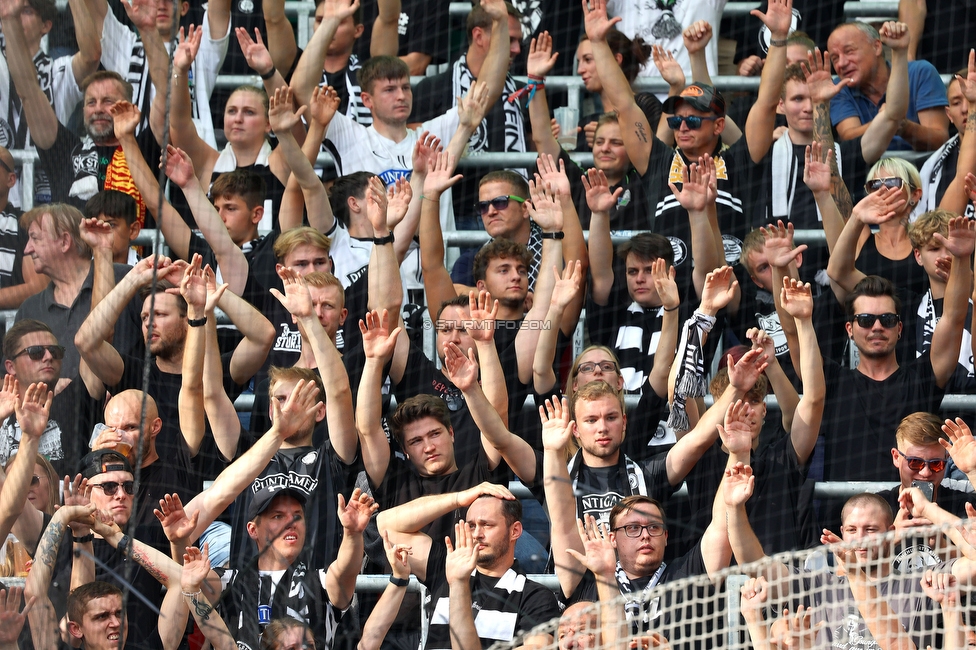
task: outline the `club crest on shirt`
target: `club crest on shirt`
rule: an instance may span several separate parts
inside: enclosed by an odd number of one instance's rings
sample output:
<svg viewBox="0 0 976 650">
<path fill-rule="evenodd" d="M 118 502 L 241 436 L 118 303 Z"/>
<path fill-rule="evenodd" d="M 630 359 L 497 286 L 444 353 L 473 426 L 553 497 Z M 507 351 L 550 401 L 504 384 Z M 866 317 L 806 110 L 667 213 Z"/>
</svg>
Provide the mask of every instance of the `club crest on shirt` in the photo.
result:
<svg viewBox="0 0 976 650">
<path fill-rule="evenodd" d="M 731 235 L 722 234 L 724 252 L 727 264 L 731 266 L 739 263 L 741 256 L 742 244 L 741 240 Z"/>
<path fill-rule="evenodd" d="M 390 169 L 378 174 L 378 175 L 388 188 L 396 183 L 396 181 L 402 178 L 409 180 L 411 176 L 412 170 L 408 169 Z"/>
<path fill-rule="evenodd" d="M 676 267 L 680 266 L 688 256 L 688 249 L 686 243 L 678 237 L 668 236 L 667 238 L 671 244 L 673 251 L 673 255 L 674 259 L 673 264 Z"/>
</svg>

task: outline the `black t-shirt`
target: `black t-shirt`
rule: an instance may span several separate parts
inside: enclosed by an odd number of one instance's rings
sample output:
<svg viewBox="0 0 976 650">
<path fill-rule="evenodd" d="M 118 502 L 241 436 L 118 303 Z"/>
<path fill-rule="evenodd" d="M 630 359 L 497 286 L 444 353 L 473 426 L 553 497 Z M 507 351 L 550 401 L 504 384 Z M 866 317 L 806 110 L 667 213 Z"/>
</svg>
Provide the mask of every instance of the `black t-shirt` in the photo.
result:
<svg viewBox="0 0 976 650">
<path fill-rule="evenodd" d="M 615 207 L 610 210 L 609 218 L 611 231 L 647 230 L 652 225 L 648 215 L 649 206 L 645 194 L 645 186 L 636 170 L 630 166 L 621 181 L 610 188 L 611 193 L 620 188 L 624 190 L 618 199 Z M 591 211 L 586 201 L 585 190 L 581 177 L 585 174 L 585 170 L 572 160 L 567 151 L 560 149 L 560 159 L 564 162 L 571 187 L 572 198 L 577 209 L 582 228 L 587 231 L 590 227 Z"/>
<path fill-rule="evenodd" d="M 884 256 L 878 251 L 874 236 L 869 236 L 862 247 L 856 259 L 856 269 L 868 275 L 878 275 L 891 281 L 903 300 L 910 294 L 923 294 L 928 288 L 928 277 L 923 267 L 917 263 L 912 250 L 905 258 L 898 260 L 893 260 Z"/>
<path fill-rule="evenodd" d="M 447 3 L 430 3 L 425 0 L 402 0 L 398 29 L 398 57 L 417 52 L 432 56 L 432 64 L 440 64 L 448 61 L 450 46 L 450 26 L 449 7 Z M 378 14 L 377 4 L 373 3 L 365 3 L 362 8 L 363 23 L 366 27 L 363 34 L 354 44 L 354 53 L 363 61 L 370 59 L 370 47 L 371 27 Z"/>
<path fill-rule="evenodd" d="M 967 54 L 971 45 L 971 26 L 976 23 L 976 2 L 972 0 L 961 0 L 950 3 L 926 3 L 925 28 L 920 36 L 916 59 L 931 62 L 941 74 L 952 74 L 968 65 Z"/>
<path fill-rule="evenodd" d="M 832 481 L 891 481 L 890 449 L 894 446 L 894 434 L 902 418 L 914 412 L 938 412 L 945 390 L 937 387 L 929 355 L 925 354 L 917 359 L 901 365 L 891 376 L 882 381 L 875 381 L 857 370 L 848 370 L 829 360 L 824 361 L 826 393 L 823 422 L 816 452 L 822 459 L 822 476 L 811 471 L 811 479 Z"/>
<path fill-rule="evenodd" d="M 577 517 L 581 519 L 588 514 L 600 521 L 608 522 L 610 513 L 614 505 L 627 496 L 638 494 L 649 496 L 661 503 L 665 504 L 677 488 L 668 481 L 666 454 L 662 453 L 641 462 L 634 461 L 620 453 L 618 464 L 607 467 L 590 467 L 584 464 L 580 453 L 571 462 L 570 476 L 577 496 Z"/>
<path fill-rule="evenodd" d="M 934 500 L 940 507 L 954 515 L 964 519 L 968 517 L 965 506 L 966 502 L 976 505 L 976 493 L 957 490 L 943 484 L 938 487 Z M 898 500 L 900 488 L 895 488 L 878 492 L 890 505 L 893 513 L 897 513 L 900 507 Z"/>
</svg>

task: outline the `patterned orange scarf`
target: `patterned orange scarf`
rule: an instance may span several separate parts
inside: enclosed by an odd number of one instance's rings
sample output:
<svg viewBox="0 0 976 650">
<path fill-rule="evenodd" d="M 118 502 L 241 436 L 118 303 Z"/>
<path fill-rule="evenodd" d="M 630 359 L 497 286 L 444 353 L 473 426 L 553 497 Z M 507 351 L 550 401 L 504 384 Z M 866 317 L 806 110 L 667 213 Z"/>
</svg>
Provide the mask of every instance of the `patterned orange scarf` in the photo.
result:
<svg viewBox="0 0 976 650">
<path fill-rule="evenodd" d="M 131 176 L 122 148 L 118 147 L 115 152 L 109 164 L 106 169 L 103 189 L 107 190 L 111 189 L 125 193 L 133 197 L 138 205 L 138 222 L 141 226 L 145 226 L 146 205 Z"/>
</svg>

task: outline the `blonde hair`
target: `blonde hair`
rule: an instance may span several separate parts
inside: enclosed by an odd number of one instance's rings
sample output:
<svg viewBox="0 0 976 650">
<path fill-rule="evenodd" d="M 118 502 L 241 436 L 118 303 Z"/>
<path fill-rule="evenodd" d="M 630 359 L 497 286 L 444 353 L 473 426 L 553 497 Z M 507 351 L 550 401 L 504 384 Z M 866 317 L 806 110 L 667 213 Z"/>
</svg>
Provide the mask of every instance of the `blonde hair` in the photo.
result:
<svg viewBox="0 0 976 650">
<path fill-rule="evenodd" d="M 949 439 L 941 428 L 944 421 L 937 416 L 926 412 L 915 412 L 903 418 L 899 424 L 896 433 L 896 445 L 900 447 L 906 444 L 925 446 L 938 445 L 940 439 Z"/>
<path fill-rule="evenodd" d="M 948 225 L 951 219 L 957 216 L 952 212 L 944 209 L 939 208 L 926 212 L 919 216 L 914 223 L 910 225 L 908 234 L 914 249 L 921 249 L 931 241 L 935 233 L 939 233 L 944 236 L 948 237 Z"/>
<path fill-rule="evenodd" d="M 881 169 L 885 170 L 895 177 L 899 177 L 910 186 L 910 192 L 923 187 L 918 169 L 910 162 L 901 158 L 893 157 L 879 159 L 871 168 L 868 173 L 866 179 L 871 180 L 877 178 Z"/>
<path fill-rule="evenodd" d="M 288 230 L 280 234 L 274 244 L 273 249 L 277 262 L 284 263 L 285 258 L 298 246 L 306 244 L 322 249 L 328 255 L 331 243 L 329 238 L 311 227 L 304 226 Z"/>
<path fill-rule="evenodd" d="M 82 258 L 91 258 L 92 254 L 91 248 L 82 239 L 80 233 L 80 226 L 84 216 L 81 211 L 71 205 L 63 203 L 53 203 L 42 205 L 32 209 L 20 216 L 20 227 L 25 231 L 29 230 L 30 225 L 36 222 L 43 228 L 43 215 L 50 215 L 55 237 L 60 237 L 67 233 L 71 236 L 77 255 Z"/>
<path fill-rule="evenodd" d="M 308 286 L 323 289 L 329 287 L 335 287 L 338 291 L 340 309 L 344 308 L 345 300 L 344 289 L 340 280 L 331 273 L 319 271 L 316 271 L 304 276 L 304 280 Z"/>
</svg>

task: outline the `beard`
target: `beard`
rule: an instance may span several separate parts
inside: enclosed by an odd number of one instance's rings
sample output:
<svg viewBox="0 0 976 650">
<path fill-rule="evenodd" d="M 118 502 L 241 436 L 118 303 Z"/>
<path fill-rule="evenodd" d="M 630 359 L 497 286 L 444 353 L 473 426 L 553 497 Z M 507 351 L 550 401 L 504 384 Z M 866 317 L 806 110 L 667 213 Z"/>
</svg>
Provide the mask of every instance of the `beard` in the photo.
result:
<svg viewBox="0 0 976 650">
<path fill-rule="evenodd" d="M 85 122 L 85 129 L 87 133 L 96 144 L 106 144 L 115 141 L 114 122 L 111 115 L 106 113 L 95 113 Z M 108 126 L 100 129 L 95 127 L 95 119 L 105 119 L 106 117 L 109 121 Z"/>
<path fill-rule="evenodd" d="M 166 360 L 172 359 L 180 354 L 183 349 L 183 341 L 174 342 L 160 337 L 158 340 L 149 344 L 152 355 L 159 358 Z"/>
</svg>

